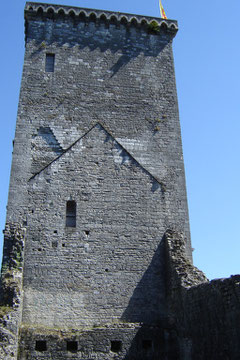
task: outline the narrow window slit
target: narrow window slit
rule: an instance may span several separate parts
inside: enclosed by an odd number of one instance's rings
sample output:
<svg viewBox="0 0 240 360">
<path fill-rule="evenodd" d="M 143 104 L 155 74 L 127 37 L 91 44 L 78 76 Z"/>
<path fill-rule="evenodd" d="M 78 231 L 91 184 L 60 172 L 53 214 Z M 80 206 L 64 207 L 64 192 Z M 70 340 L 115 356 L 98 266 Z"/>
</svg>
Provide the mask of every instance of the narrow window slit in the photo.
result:
<svg viewBox="0 0 240 360">
<path fill-rule="evenodd" d="M 142 347 L 144 350 L 148 350 L 152 349 L 152 341 L 150 340 L 146 340 L 146 339 L 142 341 Z"/>
<path fill-rule="evenodd" d="M 113 340 L 115 341 L 111 341 L 111 351 L 114 352 L 120 352 L 122 347 L 122 343 L 121 341 Z"/>
<path fill-rule="evenodd" d="M 37 351 L 42 352 L 47 350 L 47 344 L 45 340 L 36 340 L 35 349 Z"/>
<path fill-rule="evenodd" d="M 77 352 L 78 348 L 78 344 L 77 341 L 67 341 L 67 351 L 73 352 Z"/>
<path fill-rule="evenodd" d="M 66 227 L 76 227 L 76 202 L 74 201 L 67 201 L 66 210 Z"/>
<path fill-rule="evenodd" d="M 54 72 L 55 58 L 55 54 L 46 54 L 45 69 L 46 72 Z"/>
</svg>

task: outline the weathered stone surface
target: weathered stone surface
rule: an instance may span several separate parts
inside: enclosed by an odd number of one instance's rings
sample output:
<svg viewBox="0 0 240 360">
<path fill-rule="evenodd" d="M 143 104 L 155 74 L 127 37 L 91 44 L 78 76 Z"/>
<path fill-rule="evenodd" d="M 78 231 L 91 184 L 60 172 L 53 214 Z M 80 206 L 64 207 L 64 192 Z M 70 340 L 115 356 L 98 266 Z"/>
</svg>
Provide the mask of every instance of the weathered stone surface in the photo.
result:
<svg viewBox="0 0 240 360">
<path fill-rule="evenodd" d="M 63 359 L 88 360 L 174 360 L 239 359 L 239 316 L 240 276 L 209 282 L 203 273 L 192 265 L 191 247 L 177 99 L 171 42 L 177 31 L 177 21 L 56 5 L 27 3 L 25 9 L 26 49 L 15 137 L 4 243 L 4 251 L 1 281 L 0 359 L 15 360 Z"/>
<path fill-rule="evenodd" d="M 24 271 L 24 295 L 23 322 L 48 326 L 78 327 L 111 322 L 121 319 L 132 322 L 157 323 L 165 313 L 165 303 L 164 262 L 161 241 L 164 234 L 165 222 L 161 215 L 165 207 L 164 191 L 160 183 L 137 162 L 101 125 L 97 124 L 87 134 L 82 137 L 67 151 L 29 181 L 29 191 L 30 201 L 28 224 L 29 228 Z M 67 200 L 75 200 L 77 204 L 76 228 L 66 227 L 65 216 Z"/>
<path fill-rule="evenodd" d="M 148 360 L 146 359 L 156 360 L 160 358 L 177 359 L 176 344 L 176 335 L 172 330 L 163 328 L 159 326 L 142 326 L 139 324 L 129 324 L 120 323 L 103 327 L 96 327 L 91 329 L 87 329 L 83 331 L 73 330 L 69 332 L 51 329 L 51 331 L 32 328 L 22 329 L 21 334 L 20 360 L 26 359 L 26 355 L 31 354 L 31 359 L 44 359 L 52 358 L 56 360 L 65 359 L 94 359 L 98 360 L 123 359 Z M 35 350 L 35 343 L 33 339 L 42 341 L 46 341 L 47 347 L 47 351 L 41 352 Z M 67 345 L 69 341 L 76 342 L 76 351 L 69 351 Z M 118 342 L 120 349 L 114 348 L 114 342 Z"/>
<path fill-rule="evenodd" d="M 25 230 L 18 224 L 11 224 L 7 223 L 4 232 L 4 252 L 1 275 L 0 300 L 0 359 L 10 360 L 17 359 L 19 327 L 21 323 L 22 309 L 22 281 L 23 259 L 23 252 L 25 240 Z"/>
<path fill-rule="evenodd" d="M 172 39 L 175 34 L 164 27 L 164 22 L 170 27 L 177 22 L 156 20 L 162 26 L 154 33 L 144 26 L 145 17 L 139 17 L 139 22 L 144 24 L 137 26 L 130 22 L 116 24 L 103 20 L 100 15 L 99 21 L 85 17 L 76 17 L 74 21 L 71 16 L 57 14 L 60 9 L 56 8 L 53 19 L 47 11 L 48 7 L 43 7 L 44 13 L 36 12 L 39 7 L 28 3 L 26 13 L 26 50 L 16 131 L 7 217 L 12 221 L 27 221 L 28 213 L 28 187 L 27 182 L 32 175 L 40 170 L 87 132 L 97 123 L 101 123 L 110 133 L 140 164 L 165 186 L 165 199 L 166 208 L 163 213 L 168 228 L 175 227 L 184 232 L 187 240 L 187 253 L 191 260 L 191 251 L 185 183 L 177 100 L 172 51 Z M 45 72 L 45 62 L 46 54 L 55 54 L 55 63 L 54 72 Z M 71 11 L 63 7 L 65 12 Z M 120 14 L 111 14 L 118 17 Z"/>
<path fill-rule="evenodd" d="M 166 251 L 167 255 L 168 281 L 168 304 L 171 316 L 178 334 L 180 355 L 179 359 L 190 360 L 201 360 L 210 359 L 214 360 L 235 359 L 239 359 L 240 348 L 240 344 L 239 340 L 240 332 L 239 322 L 240 318 L 240 275 L 233 276 L 228 279 L 219 279 L 209 282 L 201 271 L 190 264 L 185 255 L 185 244 L 182 235 L 174 231 L 167 231 L 165 238 Z"/>
<path fill-rule="evenodd" d="M 180 131 L 172 51 L 172 40 L 177 30 L 177 23 L 174 21 L 92 10 L 27 3 L 25 11 L 26 29 L 26 49 L 15 139 L 8 205 L 7 221 L 18 221 L 27 227 L 23 281 L 22 320 L 19 358 L 70 358 L 121 359 L 126 358 L 151 359 L 172 354 L 172 359 L 176 358 L 177 348 L 176 337 L 167 316 L 165 273 L 165 250 L 163 240 L 166 229 L 174 227 L 183 232 L 187 243 L 186 254 L 191 262 L 191 249 Z M 86 339 L 86 346 L 74 355 L 66 349 L 66 337 L 72 338 L 72 332 L 77 334 L 79 345 Z M 76 227 L 66 227 L 66 205 L 68 201 L 76 201 Z M 121 348 L 111 351 L 111 339 L 121 342 Z M 40 335 L 47 341 L 41 351 L 36 344 Z M 49 57 L 54 66 L 44 64 Z"/>
</svg>

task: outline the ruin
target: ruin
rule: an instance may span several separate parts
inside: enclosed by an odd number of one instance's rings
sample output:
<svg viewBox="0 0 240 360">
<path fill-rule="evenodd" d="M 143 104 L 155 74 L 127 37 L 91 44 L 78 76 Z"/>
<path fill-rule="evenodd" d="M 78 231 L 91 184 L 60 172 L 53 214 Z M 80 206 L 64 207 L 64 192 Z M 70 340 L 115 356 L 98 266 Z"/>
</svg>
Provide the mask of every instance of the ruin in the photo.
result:
<svg viewBox="0 0 240 360">
<path fill-rule="evenodd" d="M 15 135 L 4 241 L 4 249 L 1 280 L 0 334 L 0 358 L 8 360 L 66 359 L 83 360 L 143 360 L 238 359 L 240 351 L 239 309 L 240 293 L 240 275 L 209 282 L 203 273 L 193 266 L 183 159 L 172 49 L 172 41 L 178 30 L 177 21 L 100 10 L 27 2 L 25 8 L 25 30 L 26 48 Z"/>
</svg>

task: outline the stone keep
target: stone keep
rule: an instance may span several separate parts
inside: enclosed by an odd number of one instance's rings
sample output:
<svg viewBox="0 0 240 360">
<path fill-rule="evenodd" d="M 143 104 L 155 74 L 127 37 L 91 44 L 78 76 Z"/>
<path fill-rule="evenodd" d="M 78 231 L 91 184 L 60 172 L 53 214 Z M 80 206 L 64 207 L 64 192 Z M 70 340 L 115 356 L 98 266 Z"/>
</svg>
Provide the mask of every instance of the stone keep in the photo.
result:
<svg viewBox="0 0 240 360">
<path fill-rule="evenodd" d="M 117 359 L 191 359 L 192 340 L 184 331 L 183 319 L 176 316 L 185 310 L 179 308 L 178 300 L 183 294 L 175 289 L 206 282 L 205 276 L 191 266 L 191 247 L 183 161 L 172 48 L 172 41 L 178 29 L 176 21 L 103 11 L 27 2 L 25 10 L 26 48 L 14 146 L 5 234 L 2 278 L 2 302 L 8 310 L 3 309 L 1 334 L 3 359 L 96 359 L 100 360 Z M 184 284 L 177 277 L 182 271 L 186 273 Z"/>
</svg>

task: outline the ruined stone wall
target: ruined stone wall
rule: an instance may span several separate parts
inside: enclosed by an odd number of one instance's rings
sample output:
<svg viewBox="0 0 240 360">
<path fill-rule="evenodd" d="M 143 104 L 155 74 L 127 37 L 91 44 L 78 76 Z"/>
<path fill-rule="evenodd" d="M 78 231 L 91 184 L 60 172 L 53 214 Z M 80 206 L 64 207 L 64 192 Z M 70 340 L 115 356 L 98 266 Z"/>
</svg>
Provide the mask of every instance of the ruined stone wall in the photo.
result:
<svg viewBox="0 0 240 360">
<path fill-rule="evenodd" d="M 185 317 L 183 325 L 184 329 L 184 336 L 190 339 L 191 347 L 191 359 L 196 360 L 210 359 L 223 360 L 238 359 L 240 352 L 240 344 L 239 340 L 240 336 L 240 274 L 227 279 L 220 279 L 214 280 L 209 283 L 200 285 L 192 288 L 185 293 L 183 300 L 185 312 Z"/>
<path fill-rule="evenodd" d="M 239 343 L 240 329 L 239 323 L 240 317 L 240 275 L 233 276 L 227 279 L 217 279 L 210 282 L 205 278 L 204 274 L 190 264 L 185 257 L 184 242 L 181 235 L 173 231 L 168 231 L 165 238 L 167 251 L 168 283 L 168 296 L 169 312 L 178 334 L 178 339 L 180 351 L 180 355 L 179 359 L 188 360 L 203 360 L 207 359 L 216 360 L 238 359 L 240 351 L 240 341 Z"/>
<path fill-rule="evenodd" d="M 178 360 L 178 353 L 176 347 L 176 336 L 168 330 L 158 326 L 142 326 L 139 324 L 128 324 L 111 325 L 111 326 L 95 328 L 82 331 L 72 331 L 72 332 L 41 329 L 36 330 L 35 328 L 22 329 L 21 335 L 22 341 L 20 345 L 19 360 L 32 359 L 36 360 L 41 359 L 46 360 L 52 358 L 55 360 L 70 359 L 78 360 L 82 359 L 87 360 L 93 359 L 98 360 L 110 360 L 114 359 L 135 360 L 157 360 L 161 359 Z M 40 351 L 36 349 L 36 344 L 46 346 Z"/>
<path fill-rule="evenodd" d="M 4 232 L 4 255 L 1 273 L 0 292 L 0 360 L 16 360 L 18 351 L 19 329 L 21 325 L 22 305 L 22 280 L 23 262 L 24 254 L 23 254 L 25 239 L 25 230 L 18 224 L 11 224 L 7 223 Z"/>
</svg>

